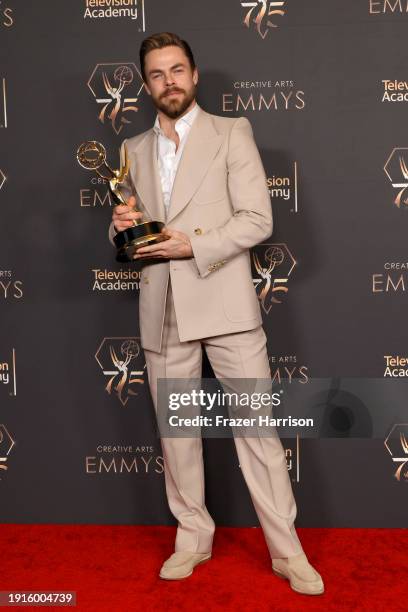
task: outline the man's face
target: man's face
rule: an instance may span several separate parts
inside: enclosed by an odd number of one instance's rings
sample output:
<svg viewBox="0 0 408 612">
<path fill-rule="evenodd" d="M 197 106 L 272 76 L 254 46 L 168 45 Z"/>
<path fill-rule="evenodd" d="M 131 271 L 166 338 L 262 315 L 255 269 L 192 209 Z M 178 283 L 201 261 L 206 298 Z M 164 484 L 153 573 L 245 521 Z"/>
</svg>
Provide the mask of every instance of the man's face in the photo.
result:
<svg viewBox="0 0 408 612">
<path fill-rule="evenodd" d="M 188 59 L 183 50 L 176 46 L 168 46 L 163 48 L 150 51 L 145 57 L 146 90 L 151 97 L 156 107 L 171 119 L 176 119 L 184 113 L 196 97 L 196 87 L 198 80 L 198 74 L 197 69 L 192 70 Z"/>
</svg>

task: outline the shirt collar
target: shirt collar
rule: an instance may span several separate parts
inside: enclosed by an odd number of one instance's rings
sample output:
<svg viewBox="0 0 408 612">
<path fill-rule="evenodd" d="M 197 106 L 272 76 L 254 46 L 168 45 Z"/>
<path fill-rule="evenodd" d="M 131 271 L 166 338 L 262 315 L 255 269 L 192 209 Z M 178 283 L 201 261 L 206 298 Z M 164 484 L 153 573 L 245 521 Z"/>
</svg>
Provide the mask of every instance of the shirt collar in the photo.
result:
<svg viewBox="0 0 408 612">
<path fill-rule="evenodd" d="M 175 125 L 175 128 L 179 127 L 183 122 L 186 126 L 191 127 L 200 107 L 197 102 L 192 109 L 187 113 L 178 119 Z M 157 113 L 153 129 L 156 134 L 163 134 L 160 124 L 159 120 L 159 116 Z"/>
</svg>

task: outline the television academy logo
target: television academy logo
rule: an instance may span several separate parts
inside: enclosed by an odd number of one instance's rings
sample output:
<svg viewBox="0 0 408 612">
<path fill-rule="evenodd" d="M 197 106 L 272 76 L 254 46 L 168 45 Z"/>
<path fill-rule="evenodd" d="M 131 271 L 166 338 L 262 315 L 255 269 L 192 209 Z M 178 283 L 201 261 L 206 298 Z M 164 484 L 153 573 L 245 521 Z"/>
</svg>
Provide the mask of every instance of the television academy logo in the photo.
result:
<svg viewBox="0 0 408 612">
<path fill-rule="evenodd" d="M 7 108 L 6 85 L 6 79 L 3 77 L 1 81 L 0 104 L 0 128 L 8 128 L 7 112 Z"/>
<path fill-rule="evenodd" d="M 384 357 L 385 363 L 384 378 L 395 378 L 408 377 L 408 358 L 397 355 L 385 355 Z"/>
<path fill-rule="evenodd" d="M 8 470 L 7 461 L 11 451 L 15 444 L 16 444 L 11 435 L 4 424 L 0 424 L 0 480 L 2 479 L 2 475 Z"/>
<path fill-rule="evenodd" d="M 300 483 L 300 456 L 299 452 L 300 448 L 300 437 L 298 433 L 295 438 L 286 440 L 284 445 L 283 445 L 287 469 L 292 482 L 295 483 Z M 241 466 L 238 462 L 238 466 L 241 470 Z"/>
<path fill-rule="evenodd" d="M 248 9 L 244 18 L 243 23 L 247 28 L 250 28 L 251 22 L 254 24 L 259 35 L 263 40 L 265 38 L 271 28 L 275 28 L 279 26 L 275 23 L 276 16 L 283 16 L 285 13 L 284 6 L 287 0 L 281 1 L 262 0 L 248 1 L 241 0 L 241 7 Z"/>
<path fill-rule="evenodd" d="M 296 265 L 296 261 L 285 243 L 278 244 L 262 244 L 255 247 L 252 252 L 252 260 L 253 280 L 256 292 L 262 308 L 265 314 L 269 314 L 273 304 L 279 304 L 283 302 L 277 297 L 281 294 L 285 295 L 288 291 L 287 282 Z"/>
<path fill-rule="evenodd" d="M 92 291 L 106 292 L 113 291 L 134 291 L 139 290 L 140 287 L 141 271 L 132 268 L 120 269 L 98 269 L 91 269 L 92 277 Z"/>
<path fill-rule="evenodd" d="M 117 135 L 121 132 L 124 126 L 131 123 L 130 114 L 138 112 L 138 108 L 137 103 L 144 85 L 141 75 L 135 64 L 131 62 L 124 62 L 122 63 L 101 63 L 96 65 L 87 84 L 100 108 L 98 118 L 103 124 L 110 123 L 113 130 Z"/>
<path fill-rule="evenodd" d="M 0 25 L 6 28 L 11 28 L 14 24 L 13 9 L 8 6 L 1 0 L 0 1 Z"/>
<path fill-rule="evenodd" d="M 290 478 L 295 483 L 300 483 L 300 452 L 299 454 L 300 446 L 300 437 L 297 433 L 296 438 L 286 441 L 284 448 L 286 463 Z M 288 446 L 289 443 L 292 446 Z"/>
<path fill-rule="evenodd" d="M 384 89 L 382 97 L 381 102 L 408 102 L 408 81 L 400 81 L 396 80 L 382 80 L 383 85 Z"/>
<path fill-rule="evenodd" d="M 403 424 L 394 424 L 390 432 L 384 442 L 386 448 L 391 456 L 393 461 L 397 466 L 394 476 L 398 482 L 408 482 L 408 423 Z"/>
<path fill-rule="evenodd" d="M 83 14 L 84 19 L 109 19 L 126 18 L 134 21 L 139 20 L 140 25 L 139 32 L 145 32 L 146 27 L 145 20 L 145 11 L 144 0 L 84 0 L 85 7 L 84 16 Z"/>
<path fill-rule="evenodd" d="M 290 174 L 279 176 L 275 175 L 267 177 L 267 185 L 270 197 L 274 200 L 279 200 L 292 201 L 292 206 L 289 211 L 296 213 L 299 211 L 298 204 L 298 164 L 295 160 L 293 163 L 293 172 Z"/>
<path fill-rule="evenodd" d="M 408 148 L 402 147 L 396 147 L 391 153 L 384 166 L 384 170 L 393 187 L 399 190 L 394 200 L 394 204 L 399 208 L 406 208 L 408 205 L 408 152 Z"/>
<path fill-rule="evenodd" d="M 16 352 L 14 348 L 13 348 L 9 359 L 5 361 L 0 361 L 0 385 L 8 389 L 9 391 L 9 395 L 15 397 L 17 394 L 17 388 L 16 365 Z"/>
<path fill-rule="evenodd" d="M 387 355 L 383 355 L 384 365 L 383 378 L 408 378 L 408 357 L 395 354 L 389 354 Z"/>
<path fill-rule="evenodd" d="M 96 360 L 108 379 L 105 389 L 110 395 L 115 393 L 123 406 L 127 404 L 130 396 L 135 396 L 139 393 L 134 385 L 144 385 L 145 381 L 145 370 L 146 366 L 138 337 L 106 337 L 101 343 L 95 355 Z"/>
</svg>

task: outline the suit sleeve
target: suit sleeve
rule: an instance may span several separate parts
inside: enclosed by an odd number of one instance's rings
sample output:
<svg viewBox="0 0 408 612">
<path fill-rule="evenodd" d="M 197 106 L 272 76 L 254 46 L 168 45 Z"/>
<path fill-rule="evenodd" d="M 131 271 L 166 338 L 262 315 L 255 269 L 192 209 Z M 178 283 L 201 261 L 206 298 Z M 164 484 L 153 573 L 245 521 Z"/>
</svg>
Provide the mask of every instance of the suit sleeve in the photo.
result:
<svg viewBox="0 0 408 612">
<path fill-rule="evenodd" d="M 121 185 L 120 190 L 124 197 L 126 201 L 128 200 L 131 195 L 134 195 L 134 190 L 132 182 L 129 173 L 127 178 Z M 118 233 L 114 225 L 112 220 L 109 227 L 108 236 L 110 241 L 114 246 L 113 237 Z M 120 157 L 121 163 L 123 163 L 124 157 L 124 149 L 126 145 L 127 140 L 125 139 L 122 143 L 120 149 Z"/>
<path fill-rule="evenodd" d="M 203 278 L 224 264 L 231 258 L 250 248 L 268 238 L 272 234 L 273 224 L 271 203 L 265 173 L 258 149 L 254 140 L 251 124 L 245 117 L 241 117 L 234 124 L 231 130 L 227 158 L 228 188 L 233 209 L 233 215 L 225 225 L 210 230 L 200 235 L 194 235 L 190 237 L 194 257 L 201 277 Z"/>
</svg>

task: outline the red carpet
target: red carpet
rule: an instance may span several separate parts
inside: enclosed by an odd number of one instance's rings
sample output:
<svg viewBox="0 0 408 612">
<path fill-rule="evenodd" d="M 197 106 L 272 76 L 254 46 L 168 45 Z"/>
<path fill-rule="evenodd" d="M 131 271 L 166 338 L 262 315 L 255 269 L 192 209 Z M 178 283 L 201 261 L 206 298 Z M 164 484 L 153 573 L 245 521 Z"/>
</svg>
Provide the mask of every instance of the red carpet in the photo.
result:
<svg viewBox="0 0 408 612">
<path fill-rule="evenodd" d="M 319 610 L 323 611 L 356 610 L 397 612 L 408 609 L 408 531 L 400 529 L 299 529 L 298 533 L 310 560 L 322 575 L 326 586 L 325 594 L 314 597 L 293 593 L 286 582 L 272 574 L 268 555 L 261 530 L 257 528 L 217 528 L 212 561 L 196 568 L 192 576 L 182 581 L 169 582 L 158 579 L 157 574 L 163 560 L 173 552 L 175 528 L 138 526 L 0 525 L 1 570 L 0 590 L 50 591 L 67 590 L 77 591 L 77 607 L 65 608 L 87 612 L 122 612 L 162 610 L 195 611 L 231 610 L 248 611 L 285 611 Z M 26 610 L 57 609 L 48 607 L 21 607 L 12 609 Z"/>
</svg>

